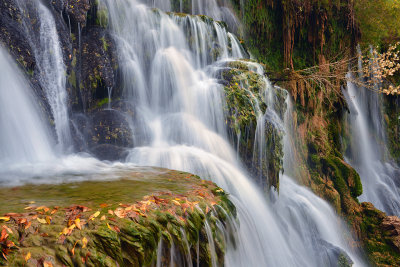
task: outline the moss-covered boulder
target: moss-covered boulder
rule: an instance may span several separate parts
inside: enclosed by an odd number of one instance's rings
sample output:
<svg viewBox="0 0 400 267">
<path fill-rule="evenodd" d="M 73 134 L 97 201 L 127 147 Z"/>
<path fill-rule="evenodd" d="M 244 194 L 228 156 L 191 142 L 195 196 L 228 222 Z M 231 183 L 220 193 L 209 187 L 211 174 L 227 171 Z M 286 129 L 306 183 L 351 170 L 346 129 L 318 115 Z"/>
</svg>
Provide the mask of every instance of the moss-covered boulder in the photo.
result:
<svg viewBox="0 0 400 267">
<path fill-rule="evenodd" d="M 376 209 L 371 203 L 366 202 L 361 205 L 362 208 L 360 212 L 361 217 L 360 230 L 361 238 L 365 246 L 366 253 L 371 261 L 377 266 L 400 266 L 400 219 L 395 216 L 386 216 L 386 214 Z"/>
<path fill-rule="evenodd" d="M 257 63 L 247 60 L 229 62 L 221 72 L 219 77 L 224 85 L 226 101 L 227 125 L 229 134 L 235 147 L 238 147 L 239 155 L 251 173 L 264 185 L 265 189 L 269 188 L 270 186 L 279 187 L 279 174 L 282 170 L 283 147 L 282 142 L 283 133 L 282 124 L 283 118 L 286 108 L 285 97 L 286 99 L 286 92 L 279 88 L 272 86 L 266 78 L 257 72 L 257 68 L 260 67 Z"/>
<path fill-rule="evenodd" d="M 219 264 L 223 264 L 225 245 L 224 237 L 217 224 L 228 225 L 230 218 L 235 218 L 235 209 L 223 190 L 211 182 L 205 181 L 196 176 L 183 172 L 149 168 L 139 168 L 135 170 L 114 173 L 121 178 L 113 181 L 89 182 L 55 185 L 32 185 L 9 189 L 0 189 L 2 196 L 0 209 L 4 216 L 0 218 L 0 228 L 2 232 L 0 240 L 0 248 L 4 254 L 0 260 L 0 264 L 13 266 L 152 266 L 159 262 L 165 267 L 173 261 L 176 265 L 190 264 L 204 266 L 211 266 L 211 261 L 215 259 Z"/>
</svg>

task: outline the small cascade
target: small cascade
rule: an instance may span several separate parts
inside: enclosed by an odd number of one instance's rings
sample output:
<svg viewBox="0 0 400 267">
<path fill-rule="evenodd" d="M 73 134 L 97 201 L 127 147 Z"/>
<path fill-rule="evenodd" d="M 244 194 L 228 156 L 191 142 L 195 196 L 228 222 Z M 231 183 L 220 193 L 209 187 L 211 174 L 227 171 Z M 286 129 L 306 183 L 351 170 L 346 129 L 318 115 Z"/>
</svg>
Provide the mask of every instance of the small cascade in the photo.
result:
<svg viewBox="0 0 400 267">
<path fill-rule="evenodd" d="M 345 230 L 340 225 L 340 220 L 326 202 L 284 176 L 280 195 L 273 205 L 267 202 L 263 193 L 242 168 L 242 163 L 237 160 L 236 152 L 229 143 L 224 110 L 225 96 L 223 88 L 213 76 L 225 63 L 233 58 L 245 58 L 246 54 L 234 35 L 228 33 L 224 27 L 215 21 L 203 17 L 168 14 L 149 8 L 138 1 L 121 0 L 117 3 L 112 0 L 102 0 L 109 12 L 110 23 L 118 49 L 125 93 L 124 98 L 135 105 L 138 123 L 149 130 L 151 138 L 130 150 L 127 161 L 142 166 L 158 166 L 190 172 L 212 180 L 230 193 L 232 201 L 237 208 L 237 215 L 240 225 L 233 223 L 232 229 L 236 229 L 235 242 L 226 237 L 226 253 L 224 261 L 226 266 L 336 266 L 341 258 L 358 266 L 363 265 L 341 236 Z M 266 112 L 260 112 L 260 116 L 284 128 L 283 123 L 276 114 L 275 91 L 267 80 L 262 99 L 269 107 Z M 251 62 L 253 71 L 263 75 L 262 66 Z M 179 258 L 173 251 L 179 244 L 175 244 L 171 249 L 171 262 Z M 296 209 L 301 209 L 302 213 L 296 214 Z M 262 129 L 258 131 L 261 141 Z M 219 264 L 213 260 L 212 265 Z M 320 220 L 325 216 L 327 220 Z"/>
<path fill-rule="evenodd" d="M 317 196 L 308 189 L 297 184 L 290 176 L 283 174 L 280 179 L 280 193 L 277 197 L 273 206 L 275 213 L 279 220 L 285 222 L 296 222 L 296 224 L 286 224 L 287 235 L 291 236 L 293 243 L 297 239 L 303 239 L 302 244 L 307 251 L 312 251 L 312 254 L 298 254 L 299 260 L 304 262 L 313 261 L 315 266 L 337 266 L 338 259 L 345 262 L 349 262 L 355 266 L 365 266 L 366 264 L 362 259 L 361 253 L 353 248 L 351 244 L 355 241 L 344 223 L 338 216 L 330 205 L 325 201 Z M 293 111 L 291 97 L 287 96 L 287 108 L 284 125 L 285 130 L 284 143 L 284 157 L 283 162 L 285 173 L 296 174 L 296 169 L 299 164 L 296 162 L 294 152 L 294 138 L 292 114 Z"/>
<path fill-rule="evenodd" d="M 107 109 L 110 110 L 111 110 L 112 93 L 113 88 L 114 87 L 109 87 L 107 88 L 108 94 L 108 102 Z"/>
<path fill-rule="evenodd" d="M 37 62 L 36 66 L 40 83 L 44 91 L 52 112 L 57 136 L 59 152 L 64 152 L 69 150 L 71 145 L 71 136 L 67 100 L 68 96 L 66 90 L 66 73 L 61 46 L 58 35 L 55 22 L 53 16 L 50 11 L 41 1 L 37 0 L 31 3 L 35 8 L 30 10 L 26 2 L 21 0 L 17 0 L 19 7 L 23 14 L 29 14 L 29 12 L 34 12 L 33 16 L 37 17 L 39 24 L 39 31 L 37 35 L 31 27 L 32 22 L 30 17 L 26 16 L 22 19 L 25 26 L 26 35 L 33 51 Z"/>
<path fill-rule="evenodd" d="M 1 175 L 4 179 L 8 169 L 17 168 L 21 164 L 40 162 L 51 160 L 53 156 L 51 136 L 45 122 L 40 118 L 44 117 L 38 104 L 38 100 L 35 97 L 29 83 L 2 46 L 0 46 L 0 163 Z M 0 183 L 4 182 L 3 179 Z"/>
<path fill-rule="evenodd" d="M 359 197 L 360 201 L 365 201 L 372 202 L 378 209 L 382 210 L 390 215 L 395 215 L 400 216 L 400 185 L 397 179 L 400 173 L 400 168 L 386 158 L 386 148 L 385 125 L 382 113 L 382 96 L 377 93 L 351 83 L 353 79 L 349 73 L 347 87 L 343 92 L 349 107 L 350 111 L 347 124 L 350 131 L 350 136 L 349 145 L 346 152 L 346 160 L 356 169 L 360 176 L 363 186 L 363 194 Z"/>
</svg>

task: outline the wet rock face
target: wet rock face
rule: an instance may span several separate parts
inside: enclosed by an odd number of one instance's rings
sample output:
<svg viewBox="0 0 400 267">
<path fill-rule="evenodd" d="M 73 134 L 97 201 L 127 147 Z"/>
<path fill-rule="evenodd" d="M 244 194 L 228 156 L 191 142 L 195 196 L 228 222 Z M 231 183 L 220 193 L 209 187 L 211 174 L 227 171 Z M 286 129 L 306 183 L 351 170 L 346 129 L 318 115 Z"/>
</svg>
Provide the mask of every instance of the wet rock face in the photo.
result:
<svg viewBox="0 0 400 267">
<path fill-rule="evenodd" d="M 55 0 L 51 1 L 51 3 L 58 12 L 64 11 L 69 15 L 72 20 L 72 22 L 79 23 L 80 23 L 82 28 L 86 26 L 86 20 L 87 14 L 91 7 L 91 1 L 89 0 L 67 0 L 69 1 L 61 0 Z"/>
<path fill-rule="evenodd" d="M 107 98 L 110 90 L 114 96 L 119 96 L 120 93 L 116 84 L 117 81 L 116 76 L 117 67 L 118 65 L 114 42 L 112 40 L 108 32 L 100 27 L 89 27 L 83 37 L 81 51 L 82 55 L 81 66 L 81 93 L 83 105 L 88 109 L 92 108 L 96 101 Z"/>
<path fill-rule="evenodd" d="M 82 114 L 73 118 L 74 135 L 75 145 L 77 150 L 89 152 L 101 160 L 108 160 L 113 161 L 126 159 L 127 153 L 127 149 L 132 148 L 134 144 L 133 132 L 130 126 L 132 124 L 128 116 L 123 112 L 116 110 L 100 110 L 92 112 L 89 116 Z"/>
<path fill-rule="evenodd" d="M 90 131 L 92 137 L 89 142 L 93 145 L 98 144 L 110 144 L 125 147 L 133 147 L 133 137 L 130 129 L 129 128 L 129 122 L 127 117 L 123 114 L 118 111 L 114 110 L 103 110 L 94 113 L 91 115 L 92 123 L 92 128 Z"/>
<path fill-rule="evenodd" d="M 384 219 L 382 223 L 382 228 L 390 239 L 390 242 L 399 253 L 400 251 L 400 219 L 396 216 L 389 216 L 385 218 Z"/>
<path fill-rule="evenodd" d="M 36 64 L 34 56 L 28 41 L 25 36 L 23 26 L 21 22 L 22 15 L 17 5 L 14 0 L 4 0 L 0 2 L 0 43 L 1 43 L 10 49 L 11 52 L 15 57 L 25 68 L 33 70 Z"/>
<path fill-rule="evenodd" d="M 217 77 L 224 86 L 227 103 L 226 107 L 228 132 L 234 146 L 238 148 L 239 155 L 251 174 L 267 190 L 272 186 L 278 189 L 279 185 L 279 174 L 282 169 L 283 148 L 282 143 L 283 131 L 278 124 L 274 122 L 276 116 L 278 120 L 282 120 L 286 109 L 285 99 L 286 93 L 278 88 L 272 87 L 266 90 L 274 90 L 273 94 L 275 99 L 273 106 L 269 107 L 265 104 L 262 94 L 267 85 L 263 77 L 251 69 L 247 64 L 253 64 L 255 62 L 235 61 L 227 63 L 227 66 L 217 73 Z M 256 141 L 256 134 L 257 128 L 262 132 L 258 133 L 260 138 Z M 261 157 L 258 151 L 263 151 Z"/>
</svg>

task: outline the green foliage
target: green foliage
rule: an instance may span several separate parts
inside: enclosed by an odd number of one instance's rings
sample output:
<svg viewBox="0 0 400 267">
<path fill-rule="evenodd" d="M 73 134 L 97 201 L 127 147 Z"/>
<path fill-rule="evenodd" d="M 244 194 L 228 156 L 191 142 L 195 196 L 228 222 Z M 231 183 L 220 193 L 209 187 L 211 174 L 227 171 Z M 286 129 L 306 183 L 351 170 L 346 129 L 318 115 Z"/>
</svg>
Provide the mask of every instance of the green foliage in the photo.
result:
<svg viewBox="0 0 400 267">
<path fill-rule="evenodd" d="M 308 0 L 304 1 L 288 0 L 271 0 L 267 1 L 259 0 L 250 0 L 246 1 L 240 5 L 241 1 L 235 0 L 236 7 L 240 11 L 245 29 L 247 43 L 252 54 L 258 59 L 264 62 L 271 70 L 276 71 L 288 66 L 298 70 L 315 65 L 319 63 L 319 55 L 323 55 L 327 58 L 336 58 L 351 46 L 357 28 L 352 24 L 352 4 L 347 1 L 340 1 Z"/>
<path fill-rule="evenodd" d="M 371 44 L 376 45 L 384 45 L 392 43 L 400 39 L 400 0 L 357 0 L 355 3 L 356 17 L 362 33 L 362 43 L 366 46 Z"/>
</svg>

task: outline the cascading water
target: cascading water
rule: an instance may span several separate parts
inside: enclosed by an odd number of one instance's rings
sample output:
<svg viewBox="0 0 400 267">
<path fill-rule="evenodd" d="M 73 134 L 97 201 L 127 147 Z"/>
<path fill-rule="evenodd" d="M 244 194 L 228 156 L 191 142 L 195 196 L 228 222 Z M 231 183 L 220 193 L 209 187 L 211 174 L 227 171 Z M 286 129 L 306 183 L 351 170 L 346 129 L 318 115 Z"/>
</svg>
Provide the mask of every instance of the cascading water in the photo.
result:
<svg viewBox="0 0 400 267">
<path fill-rule="evenodd" d="M 357 85 L 351 82 L 352 78 L 349 73 L 348 78 L 347 89 L 343 91 L 350 110 L 348 117 L 348 126 L 350 130 L 350 140 L 346 155 L 346 159 L 357 171 L 361 178 L 363 186 L 363 193 L 360 197 L 360 201 L 368 201 L 373 203 L 377 208 L 386 212 L 391 215 L 400 215 L 400 185 L 397 179 L 400 173 L 400 169 L 396 165 L 385 158 L 386 148 L 385 128 L 382 113 L 382 100 L 379 94 Z"/>
<path fill-rule="evenodd" d="M 135 105 L 138 119 L 142 124 L 141 128 L 147 129 L 147 136 L 140 145 L 131 150 L 127 160 L 138 165 L 166 167 L 190 172 L 209 178 L 231 193 L 232 199 L 238 210 L 237 241 L 235 245 L 228 241 L 225 262 L 226 266 L 336 266 L 340 257 L 349 258 L 357 265 L 363 265 L 353 253 L 340 234 L 344 231 L 340 226 L 340 221 L 328 204 L 317 197 L 307 190 L 297 185 L 286 176 L 282 177 L 282 192 L 275 204 L 269 204 L 262 193 L 248 178 L 228 141 L 223 108 L 225 104 L 223 89 L 211 75 L 219 67 L 213 63 L 233 57 L 243 58 L 245 54 L 234 36 L 230 34 L 218 23 L 197 17 L 168 15 L 162 12 L 149 8 L 141 2 L 134 0 L 115 1 L 111 0 L 101 0 L 109 12 L 111 26 L 118 49 L 125 87 L 126 99 Z M 266 100 L 269 92 L 271 88 L 266 88 Z M 261 114 L 265 119 L 267 114 Z"/>
<path fill-rule="evenodd" d="M 14 164 L 29 163 L 50 160 L 53 156 L 51 137 L 48 128 L 41 118 L 42 116 L 41 112 L 29 83 L 1 45 L 0 48 L 0 137 L 0 168 L 2 171 L 14 167 L 19 168 Z"/>
<path fill-rule="evenodd" d="M 31 4 L 34 6 L 34 10 L 28 8 L 26 0 L 17 0 L 21 12 L 26 15 L 22 19 L 25 28 L 25 32 L 35 56 L 36 61 L 36 70 L 39 74 L 40 83 L 44 91 L 52 112 L 59 148 L 59 152 L 64 152 L 71 148 L 71 136 L 67 103 L 66 80 L 66 70 L 63 61 L 63 56 L 55 21 L 51 12 L 40 0 L 33 0 Z M 30 17 L 25 14 L 30 14 L 26 11 L 34 12 L 39 21 L 39 34 L 36 34 L 32 28 L 32 22 Z"/>
</svg>

